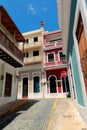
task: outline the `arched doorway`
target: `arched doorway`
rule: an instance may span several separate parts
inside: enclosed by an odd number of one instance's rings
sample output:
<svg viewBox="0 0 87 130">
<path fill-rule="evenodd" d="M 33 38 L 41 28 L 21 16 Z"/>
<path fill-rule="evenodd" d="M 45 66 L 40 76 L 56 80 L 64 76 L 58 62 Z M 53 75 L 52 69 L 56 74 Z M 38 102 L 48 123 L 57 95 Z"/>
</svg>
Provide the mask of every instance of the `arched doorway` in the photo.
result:
<svg viewBox="0 0 87 130">
<path fill-rule="evenodd" d="M 40 91 L 40 85 L 39 80 L 39 76 L 35 76 L 33 79 L 34 92 L 35 93 L 41 92 Z"/>
<path fill-rule="evenodd" d="M 28 77 L 24 77 L 23 80 L 23 91 L 22 96 L 26 98 L 27 96 L 28 98 Z"/>
<path fill-rule="evenodd" d="M 56 77 L 55 76 L 51 76 L 50 78 L 49 76 L 50 86 L 50 93 L 57 93 L 56 81 Z"/>
</svg>

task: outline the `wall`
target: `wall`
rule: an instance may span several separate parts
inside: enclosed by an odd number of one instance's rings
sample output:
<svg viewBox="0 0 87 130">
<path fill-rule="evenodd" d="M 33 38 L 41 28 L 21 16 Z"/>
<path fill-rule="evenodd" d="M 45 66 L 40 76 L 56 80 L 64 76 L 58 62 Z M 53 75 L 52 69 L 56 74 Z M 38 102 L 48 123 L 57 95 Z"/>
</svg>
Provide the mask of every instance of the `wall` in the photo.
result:
<svg viewBox="0 0 87 130">
<path fill-rule="evenodd" d="M 83 97 L 82 88 L 80 80 L 79 70 L 78 65 L 76 54 L 74 42 L 73 37 L 73 31 L 74 19 L 75 15 L 76 3 L 78 1 L 75 0 L 73 2 L 72 0 L 71 7 L 70 22 L 69 30 L 68 43 L 68 47 L 67 51 L 68 63 L 69 61 L 69 57 L 71 56 L 73 70 L 74 78 L 76 80 L 74 80 L 76 87 L 75 85 L 76 89 L 77 97 L 77 101 L 79 105 L 84 106 L 84 102 Z"/>
<path fill-rule="evenodd" d="M 7 103 L 11 101 L 12 101 L 16 100 L 17 94 L 17 84 L 16 73 L 16 69 L 11 66 L 10 65 L 6 63 L 1 60 L 0 61 L 0 65 L 2 69 L 0 72 L 0 73 L 4 75 L 4 79 L 2 81 L 0 78 L 0 89 L 2 86 L 2 90 L 0 90 L 0 105 Z M 12 74 L 12 84 L 11 97 L 4 97 L 5 81 L 5 77 L 7 71 L 9 74 Z"/>
<path fill-rule="evenodd" d="M 87 0 L 85 0 L 86 5 L 87 7 Z"/>
</svg>

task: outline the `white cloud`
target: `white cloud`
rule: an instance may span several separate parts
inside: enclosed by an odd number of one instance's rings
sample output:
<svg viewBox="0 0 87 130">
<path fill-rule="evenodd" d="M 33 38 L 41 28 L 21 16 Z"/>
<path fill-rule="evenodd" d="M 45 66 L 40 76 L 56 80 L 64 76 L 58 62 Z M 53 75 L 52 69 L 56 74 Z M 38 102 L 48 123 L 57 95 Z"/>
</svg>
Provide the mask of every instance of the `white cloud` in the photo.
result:
<svg viewBox="0 0 87 130">
<path fill-rule="evenodd" d="M 38 12 L 37 11 L 36 5 L 31 4 L 30 3 L 28 8 L 30 12 L 34 15 Z"/>
<path fill-rule="evenodd" d="M 48 8 L 44 7 L 41 9 L 45 12 L 48 10 L 46 9 Z"/>
</svg>

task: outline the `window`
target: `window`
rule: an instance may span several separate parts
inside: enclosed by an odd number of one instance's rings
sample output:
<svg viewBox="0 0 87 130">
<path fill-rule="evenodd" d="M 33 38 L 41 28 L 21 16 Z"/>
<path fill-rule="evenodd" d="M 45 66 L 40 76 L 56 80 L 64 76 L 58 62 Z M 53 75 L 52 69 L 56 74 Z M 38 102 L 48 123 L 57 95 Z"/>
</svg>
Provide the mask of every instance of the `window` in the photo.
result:
<svg viewBox="0 0 87 130">
<path fill-rule="evenodd" d="M 29 57 L 29 53 L 27 52 L 25 52 L 24 55 L 24 57 Z"/>
<path fill-rule="evenodd" d="M 33 51 L 33 56 L 38 56 L 39 55 L 39 51 L 37 50 L 35 51 Z"/>
<path fill-rule="evenodd" d="M 11 97 L 12 84 L 12 75 L 8 73 L 6 73 L 5 88 L 4 96 L 7 97 Z"/>
<path fill-rule="evenodd" d="M 79 13 L 79 16 L 77 26 L 76 33 L 76 37 L 78 41 L 78 44 L 83 30 L 83 25 L 81 13 Z"/>
<path fill-rule="evenodd" d="M 26 43 L 28 44 L 29 43 L 29 39 L 26 39 L 25 42 Z"/>
<path fill-rule="evenodd" d="M 37 42 L 38 41 L 38 37 L 34 37 L 34 42 Z"/>
<path fill-rule="evenodd" d="M 50 62 L 54 61 L 54 53 L 50 53 L 49 55 L 48 53 L 48 62 Z"/>
<path fill-rule="evenodd" d="M 66 57 L 62 52 L 62 51 L 57 52 L 59 53 L 59 60 L 65 60 L 66 58 Z"/>
</svg>

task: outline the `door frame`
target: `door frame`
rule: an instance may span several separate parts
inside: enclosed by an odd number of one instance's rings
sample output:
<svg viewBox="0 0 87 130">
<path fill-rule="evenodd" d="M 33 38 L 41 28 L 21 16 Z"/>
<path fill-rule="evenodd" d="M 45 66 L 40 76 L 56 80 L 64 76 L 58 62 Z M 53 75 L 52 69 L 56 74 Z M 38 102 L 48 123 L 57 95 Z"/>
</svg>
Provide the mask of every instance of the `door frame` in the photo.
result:
<svg viewBox="0 0 87 130">
<path fill-rule="evenodd" d="M 29 94 L 29 74 L 28 73 L 24 73 L 23 75 L 22 73 L 22 80 L 21 84 L 22 88 L 22 94 L 21 92 L 23 98 L 23 78 L 28 78 L 28 96 Z"/>
</svg>

